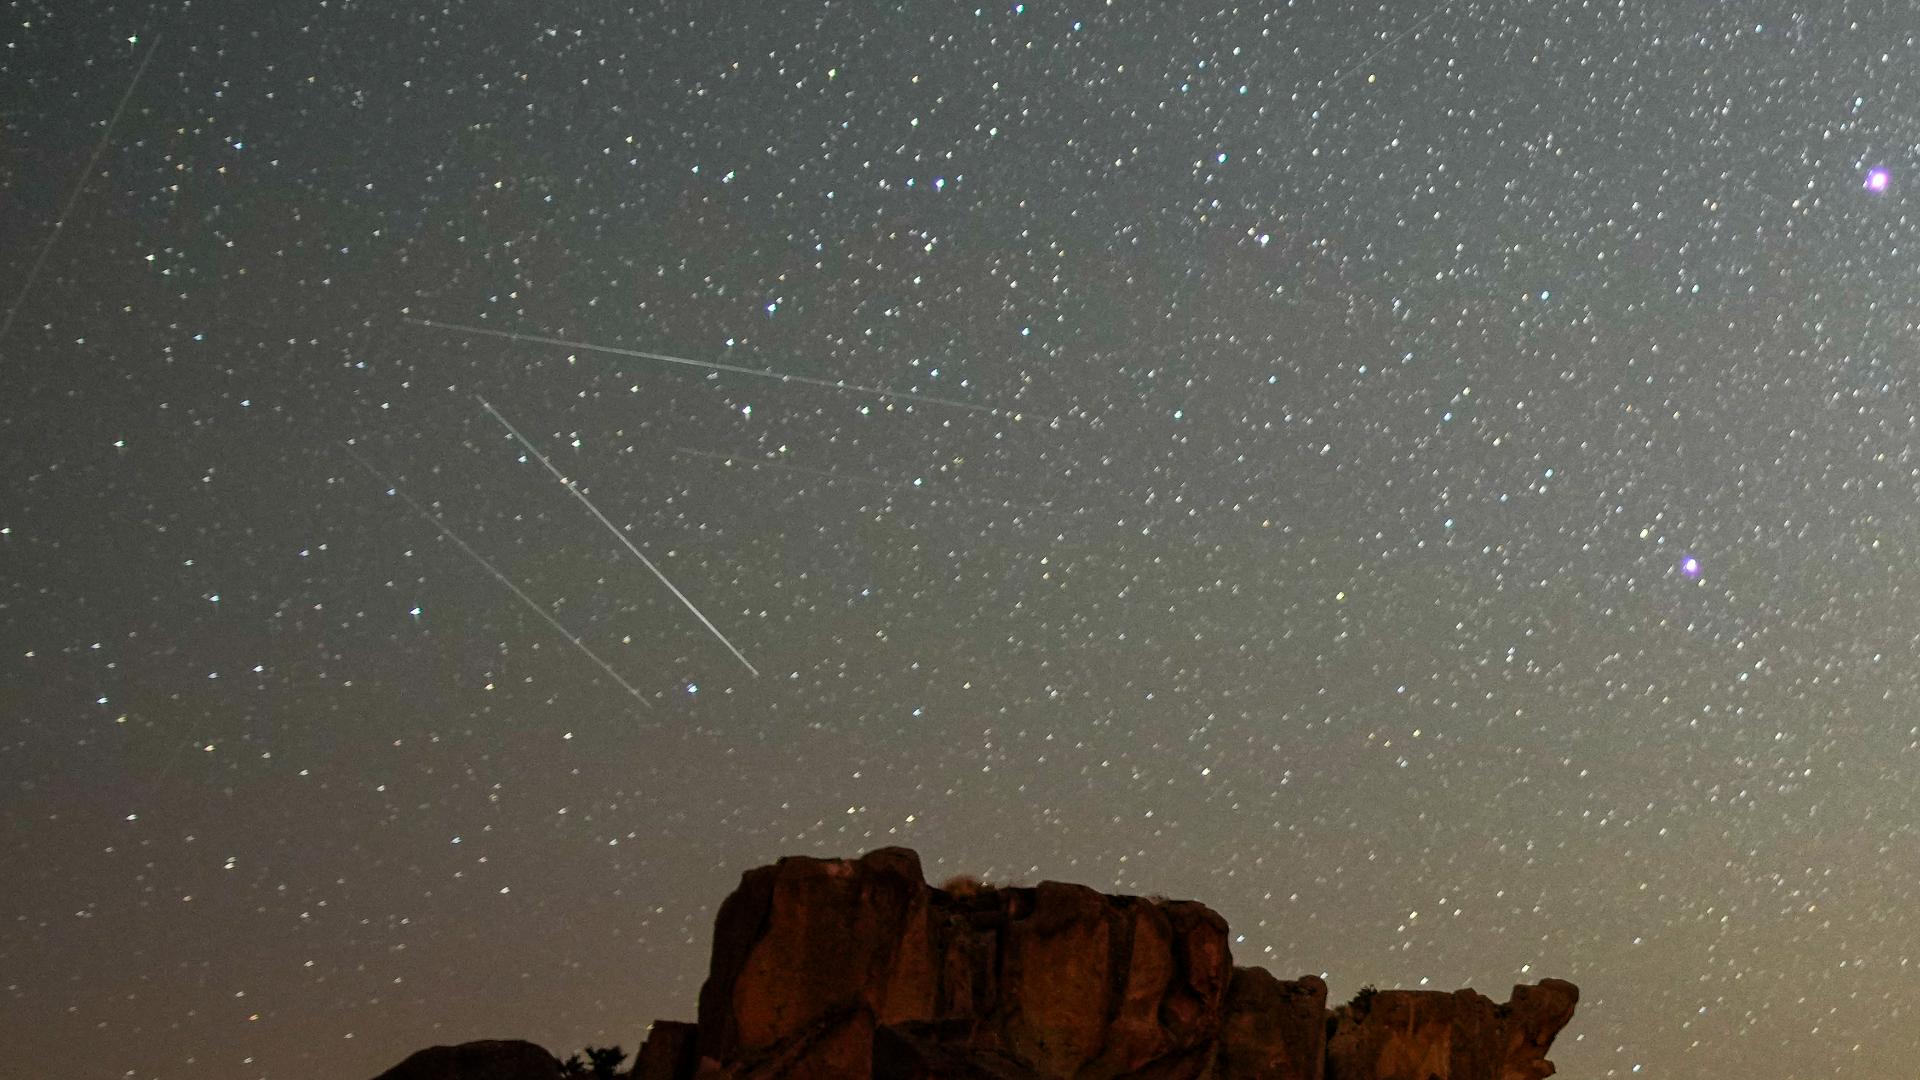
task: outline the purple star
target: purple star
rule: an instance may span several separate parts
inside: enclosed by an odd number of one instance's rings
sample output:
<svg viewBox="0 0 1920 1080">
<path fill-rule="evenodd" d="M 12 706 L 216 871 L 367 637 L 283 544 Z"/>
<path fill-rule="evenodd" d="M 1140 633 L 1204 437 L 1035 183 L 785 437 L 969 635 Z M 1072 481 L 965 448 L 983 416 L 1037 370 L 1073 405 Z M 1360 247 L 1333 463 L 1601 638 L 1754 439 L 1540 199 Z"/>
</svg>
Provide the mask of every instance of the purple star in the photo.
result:
<svg viewBox="0 0 1920 1080">
<path fill-rule="evenodd" d="M 1865 189 L 1870 193 L 1879 194 L 1886 192 L 1889 188 L 1891 180 L 1891 174 L 1887 168 L 1876 166 L 1868 171 L 1865 177 L 1864 184 Z"/>
<path fill-rule="evenodd" d="M 1696 557 L 1689 555 L 1684 557 L 1679 566 L 1681 574 L 1690 579 L 1697 579 L 1701 574 L 1702 570 L 1700 562 Z"/>
</svg>

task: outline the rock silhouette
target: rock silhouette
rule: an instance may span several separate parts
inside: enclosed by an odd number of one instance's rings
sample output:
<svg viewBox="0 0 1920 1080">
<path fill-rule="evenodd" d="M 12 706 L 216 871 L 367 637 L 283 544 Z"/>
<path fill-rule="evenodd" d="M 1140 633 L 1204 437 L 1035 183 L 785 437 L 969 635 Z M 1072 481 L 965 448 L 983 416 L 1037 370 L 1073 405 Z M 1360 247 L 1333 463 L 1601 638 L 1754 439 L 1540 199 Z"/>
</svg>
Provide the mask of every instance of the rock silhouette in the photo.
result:
<svg viewBox="0 0 1920 1080">
<path fill-rule="evenodd" d="M 915 852 L 889 847 L 856 859 L 789 858 L 748 872 L 718 913 L 709 976 L 700 993 L 698 1023 L 656 1022 L 634 1063 L 633 1080 L 1121 1080 L 1540 1080 L 1555 1073 L 1545 1054 L 1576 1008 L 1578 990 L 1560 979 L 1516 987 L 1505 1005 L 1474 992 L 1380 991 L 1329 1011 L 1326 986 L 1316 975 L 1281 981 L 1262 969 L 1232 967 L 1226 922 L 1200 903 L 1107 895 L 1071 884 L 944 890 L 927 885 Z M 425 1050 L 379 1080 L 521 1080 L 555 1073 L 400 1072 L 426 1054 Z"/>
<path fill-rule="evenodd" d="M 489 1040 L 465 1043 L 455 1046 L 436 1046 L 416 1052 L 394 1067 L 381 1074 L 374 1080 L 534 1080 L 552 1080 L 560 1075 L 560 1062 L 544 1049 L 533 1043 L 516 1040 Z"/>
</svg>

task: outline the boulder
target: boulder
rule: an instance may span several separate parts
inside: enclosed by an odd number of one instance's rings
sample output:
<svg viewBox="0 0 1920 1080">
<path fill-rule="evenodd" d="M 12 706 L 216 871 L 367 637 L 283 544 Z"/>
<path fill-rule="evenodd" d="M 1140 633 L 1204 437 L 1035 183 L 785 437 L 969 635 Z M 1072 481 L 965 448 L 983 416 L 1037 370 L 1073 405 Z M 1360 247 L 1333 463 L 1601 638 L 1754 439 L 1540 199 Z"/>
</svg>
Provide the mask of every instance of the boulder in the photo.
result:
<svg viewBox="0 0 1920 1080">
<path fill-rule="evenodd" d="M 639 1052 L 635 1056 L 631 1075 L 634 1080 L 671 1080 L 692 1075 L 697 1065 L 697 1025 L 672 1021 L 657 1021 L 651 1025 Z"/>
<path fill-rule="evenodd" d="M 718 916 L 711 974 L 701 993 L 698 1051 L 702 1069 L 716 1076 L 799 1076 L 800 1063 L 831 1055 L 840 1075 L 1165 1077 L 1170 1080 L 1203 1077 L 1210 1066 L 1232 975 L 1225 920 L 1200 904 L 1105 895 L 1082 886 L 1051 882 L 1028 888 L 970 888 L 952 893 L 926 885 L 917 855 L 904 849 L 883 849 L 856 860 L 789 859 L 747 873 Z"/>
<path fill-rule="evenodd" d="M 530 1042 L 515 1040 L 486 1040 L 447 1046 L 436 1046 L 416 1052 L 374 1080 L 552 1080 L 559 1075 L 560 1062 L 543 1048 Z"/>
</svg>

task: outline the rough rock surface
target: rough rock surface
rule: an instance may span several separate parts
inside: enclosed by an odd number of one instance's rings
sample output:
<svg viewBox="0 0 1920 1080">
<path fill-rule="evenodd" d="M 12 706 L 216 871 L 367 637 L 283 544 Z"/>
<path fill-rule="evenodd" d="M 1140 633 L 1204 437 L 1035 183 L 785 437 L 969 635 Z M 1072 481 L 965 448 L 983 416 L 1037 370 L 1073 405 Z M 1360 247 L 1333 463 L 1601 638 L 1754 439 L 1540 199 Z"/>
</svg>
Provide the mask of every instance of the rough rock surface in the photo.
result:
<svg viewBox="0 0 1920 1080">
<path fill-rule="evenodd" d="M 1225 921 L 1199 904 L 1106 896 L 1085 887 L 1050 882 L 1031 888 L 986 889 L 963 896 L 928 887 L 914 852 L 887 848 L 855 861 L 790 858 L 748 873 L 718 915 L 711 974 L 701 993 L 698 1051 L 704 1069 L 730 1076 L 873 1076 L 878 1031 L 884 1028 L 887 1069 L 922 1075 L 966 1075 L 956 1061 L 1025 1076 L 1203 1076 L 1219 1029 L 1231 970 Z"/>
<path fill-rule="evenodd" d="M 1541 1080 L 1555 1072 L 1545 1055 L 1577 1005 L 1578 989 L 1557 979 L 1515 987 L 1508 1003 L 1498 1004 L 1475 992 L 1371 991 L 1329 1012 L 1326 984 L 1313 974 L 1288 982 L 1257 968 L 1233 968 L 1225 920 L 1199 903 L 1106 895 L 1080 886 L 1049 882 L 1033 887 L 929 887 L 914 851 L 889 847 L 849 861 L 796 857 L 750 871 L 718 911 L 709 976 L 700 993 L 698 1024 L 656 1021 L 635 1061 L 632 1080 L 1397 1080 Z M 376 1080 L 550 1080 L 559 1070 L 553 1057 L 530 1043 L 496 1042 L 423 1050 Z"/>
<path fill-rule="evenodd" d="M 894 1080 L 1009 1080 L 1013 1078 L 1192 1080 L 1539 1080 L 1554 1073 L 1544 1054 L 1573 1013 L 1577 989 L 1557 980 L 1515 988 L 1511 1002 L 1499 1006 L 1477 993 L 1384 992 L 1329 1013 L 1321 979 L 1278 980 L 1264 970 L 1232 967 L 1225 920 L 1199 903 L 1105 895 L 1080 886 L 1050 882 L 1029 888 L 934 889 L 926 884 L 915 852 L 890 847 L 856 860 L 789 859 L 750 871 L 719 911 L 710 976 L 701 991 L 697 1031 L 690 1049 L 685 1026 L 656 1025 L 641 1059 L 658 1061 L 644 1080 L 799 1080 L 855 1077 Z"/>
<path fill-rule="evenodd" d="M 1382 991 L 1335 1011 L 1330 1027 L 1325 1080 L 1544 1080 L 1555 1072 L 1544 1056 L 1555 1034 L 1571 1020 L 1579 993 L 1572 983 L 1550 979 L 1533 986 L 1517 985 L 1509 1002 L 1500 1006 L 1476 992 Z"/>
<path fill-rule="evenodd" d="M 416 1052 L 374 1080 L 552 1080 L 559 1075 L 560 1062 L 538 1045 L 520 1040 L 486 1040 L 451 1046 L 436 1046 Z"/>
<path fill-rule="evenodd" d="M 697 1025 L 683 1022 L 656 1021 L 648 1032 L 640 1052 L 636 1055 L 631 1074 L 633 1080 L 669 1080 L 693 1074 L 697 1065 Z"/>
<path fill-rule="evenodd" d="M 1278 980 L 1263 968 L 1235 968 L 1229 991 L 1226 1014 L 1214 1076 L 1225 1078 L 1285 1077 L 1289 1080 L 1323 1080 L 1329 1016 L 1326 1009 L 1327 986 L 1318 976 L 1308 975 L 1291 982 Z"/>
</svg>

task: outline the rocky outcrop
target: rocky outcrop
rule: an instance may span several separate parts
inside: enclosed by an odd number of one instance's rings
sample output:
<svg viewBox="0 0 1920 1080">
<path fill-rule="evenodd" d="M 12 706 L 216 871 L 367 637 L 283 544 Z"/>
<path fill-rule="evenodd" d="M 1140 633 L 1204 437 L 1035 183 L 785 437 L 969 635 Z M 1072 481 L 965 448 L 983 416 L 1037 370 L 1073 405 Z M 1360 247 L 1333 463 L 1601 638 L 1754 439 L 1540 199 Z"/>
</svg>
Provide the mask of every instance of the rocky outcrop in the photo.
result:
<svg viewBox="0 0 1920 1080">
<path fill-rule="evenodd" d="M 1559 980 L 1516 986 L 1508 1003 L 1498 1004 L 1475 992 L 1369 991 L 1329 1012 L 1326 984 L 1313 974 L 1287 982 L 1257 968 L 1233 968 L 1225 920 L 1199 903 L 1102 894 L 1081 886 L 1049 882 L 1032 887 L 929 887 L 914 851 L 891 847 L 851 860 L 794 857 L 748 872 L 717 914 L 710 974 L 700 993 L 698 1023 L 656 1021 L 635 1061 L 632 1080 L 1389 1080 L 1541 1080 L 1555 1072 L 1545 1055 L 1577 1005 L 1578 989 Z M 376 1080 L 550 1080 L 560 1069 L 553 1057 L 530 1043 L 497 1042 L 423 1050 Z"/>
<path fill-rule="evenodd" d="M 1049 882 L 1028 888 L 934 889 L 925 883 L 917 854 L 895 847 L 849 861 L 793 857 L 749 872 L 719 911 L 710 976 L 701 990 L 698 1026 L 655 1025 L 635 1073 L 646 1080 L 716 1080 L 1084 1078 L 1175 1080 L 1539 1080 L 1554 1073 L 1545 1053 L 1572 1015 L 1578 990 L 1558 980 L 1516 987 L 1511 1001 L 1501 1006 L 1476 993 L 1379 992 L 1329 1013 L 1321 979 L 1278 980 L 1263 970 L 1232 967 L 1225 920 L 1199 903 L 1105 895 L 1081 886 Z"/>
<path fill-rule="evenodd" d="M 694 1024 L 670 1021 L 656 1021 L 649 1030 L 640 1052 L 636 1055 L 631 1075 L 634 1080 L 672 1080 L 695 1073 L 698 1064 L 697 1045 L 698 1026 Z"/>
<path fill-rule="evenodd" d="M 1235 968 L 1233 974 L 1214 1076 L 1225 1078 L 1283 1077 L 1292 1080 L 1323 1080 L 1328 1020 L 1326 1007 L 1327 987 L 1321 979 L 1310 974 L 1293 981 L 1282 981 L 1260 968 Z"/>
<path fill-rule="evenodd" d="M 915 854 L 890 848 L 853 861 L 794 858 L 750 872 L 719 912 L 711 974 L 701 993 L 698 1052 L 703 1062 L 732 1076 L 873 1075 L 877 1035 L 884 1028 L 886 1059 L 926 1074 L 966 1055 L 1025 1076 L 1127 1075 L 1150 1069 L 1169 1078 L 1202 1075 L 1221 1021 L 1231 971 L 1225 922 L 1202 905 L 1106 896 L 1085 887 L 1056 883 L 959 895 L 927 887 Z"/>
<path fill-rule="evenodd" d="M 519 1040 L 487 1040 L 448 1046 L 436 1046 L 416 1052 L 374 1080 L 554 1080 L 560 1073 L 560 1062 L 539 1045 Z"/>
<path fill-rule="evenodd" d="M 1554 1074 L 1554 1066 L 1544 1058 L 1554 1036 L 1570 1021 L 1579 995 L 1572 983 L 1548 979 L 1539 984 L 1515 986 L 1509 1003 L 1497 1004 L 1476 992 L 1380 991 L 1336 1010 L 1328 1030 L 1325 1080 L 1454 1080 L 1460 1078 L 1495 1080 L 1541 1080 Z"/>
</svg>

